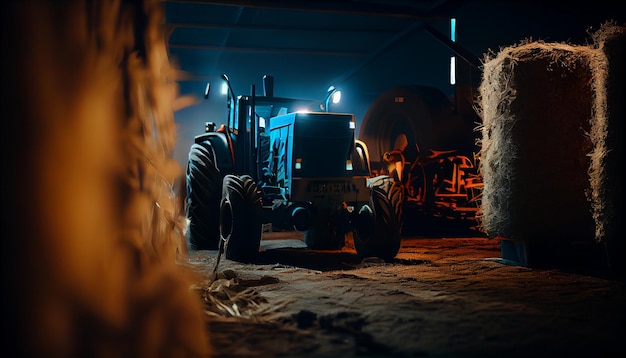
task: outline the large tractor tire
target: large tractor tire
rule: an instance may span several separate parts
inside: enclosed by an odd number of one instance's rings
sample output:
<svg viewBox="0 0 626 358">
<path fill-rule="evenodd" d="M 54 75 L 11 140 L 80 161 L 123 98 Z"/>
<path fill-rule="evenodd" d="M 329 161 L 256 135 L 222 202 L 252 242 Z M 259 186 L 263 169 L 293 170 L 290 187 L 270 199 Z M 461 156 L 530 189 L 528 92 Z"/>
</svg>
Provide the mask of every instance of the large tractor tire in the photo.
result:
<svg viewBox="0 0 626 358">
<path fill-rule="evenodd" d="M 252 177 L 245 175 L 240 177 L 233 175 L 226 175 L 223 182 L 222 195 L 220 206 L 220 230 L 222 238 L 225 242 L 225 257 L 230 260 L 247 263 L 253 262 L 257 257 L 259 253 L 262 230 L 262 203 L 261 192 Z"/>
<path fill-rule="evenodd" d="M 358 256 L 363 258 L 370 257 L 378 257 L 388 261 L 393 260 L 399 251 L 401 244 L 401 238 L 403 194 L 402 187 L 399 182 L 391 180 L 385 185 L 373 185 L 371 189 L 371 195 L 369 204 L 363 206 L 359 211 L 357 220 L 357 224 L 353 233 L 354 243 Z"/>
<path fill-rule="evenodd" d="M 368 109 L 361 122 L 358 138 L 366 143 L 369 151 L 371 168 L 375 172 L 384 172 L 386 165 L 382 159 L 385 152 L 397 149 L 401 150 L 416 145 L 424 153 L 428 153 L 431 149 L 440 150 L 456 150 L 462 153 L 471 153 L 476 150 L 475 145 L 476 139 L 475 123 L 477 119 L 475 111 L 461 112 L 444 92 L 436 88 L 427 86 L 398 86 L 390 89 L 378 96 Z"/>
<path fill-rule="evenodd" d="M 219 240 L 219 210 L 222 180 L 220 172 L 216 165 L 215 153 L 210 142 L 206 141 L 200 143 L 195 143 L 191 145 L 186 172 L 186 217 L 189 222 L 188 231 L 188 242 L 190 250 L 214 250 L 218 248 Z"/>
</svg>

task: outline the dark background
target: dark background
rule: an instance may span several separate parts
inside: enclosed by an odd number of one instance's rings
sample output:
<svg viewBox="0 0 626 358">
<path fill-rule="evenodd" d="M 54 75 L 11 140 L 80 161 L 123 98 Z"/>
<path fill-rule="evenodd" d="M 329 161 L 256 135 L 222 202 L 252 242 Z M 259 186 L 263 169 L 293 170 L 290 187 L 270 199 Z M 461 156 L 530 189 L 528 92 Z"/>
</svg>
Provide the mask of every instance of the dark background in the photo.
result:
<svg viewBox="0 0 626 358">
<path fill-rule="evenodd" d="M 457 74 L 457 83 L 478 87 L 481 79 L 481 64 L 487 54 L 497 52 L 503 47 L 514 45 L 526 40 L 536 40 L 583 45 L 591 42 L 590 34 L 607 21 L 626 22 L 626 17 L 617 2 L 601 1 L 578 3 L 543 1 L 410 1 L 406 0 L 264 1 L 191 1 L 165 0 L 166 23 L 170 32 L 168 43 L 171 62 L 188 75 L 179 81 L 181 94 L 198 96 L 198 103 L 174 113 L 179 135 L 174 157 L 184 167 L 193 137 L 203 132 L 205 121 L 224 123 L 226 116 L 226 96 L 221 94 L 222 74 L 228 74 L 236 94 L 250 94 L 252 84 L 256 85 L 257 95 L 262 93 L 262 78 L 265 73 L 275 76 L 275 96 L 323 100 L 327 89 L 331 84 L 342 90 L 342 102 L 332 107 L 331 111 L 354 113 L 359 124 L 371 103 L 383 92 L 398 85 L 422 85 L 435 87 L 452 97 L 456 87 L 450 84 L 450 59 L 453 55 L 468 71 Z M 456 42 L 450 42 L 450 18 L 456 18 Z M 212 83 L 210 100 L 204 100 L 203 95 L 207 82 Z"/>
</svg>

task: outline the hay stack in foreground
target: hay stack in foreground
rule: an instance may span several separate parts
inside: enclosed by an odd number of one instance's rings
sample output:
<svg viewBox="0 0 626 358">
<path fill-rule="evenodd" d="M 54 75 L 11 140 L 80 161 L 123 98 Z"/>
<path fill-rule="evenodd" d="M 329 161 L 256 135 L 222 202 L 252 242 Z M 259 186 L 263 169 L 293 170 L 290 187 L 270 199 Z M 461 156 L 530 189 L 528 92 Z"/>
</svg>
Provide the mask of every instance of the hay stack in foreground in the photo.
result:
<svg viewBox="0 0 626 358">
<path fill-rule="evenodd" d="M 606 211 L 598 209 L 600 201 L 605 201 L 613 195 L 610 190 L 598 188 L 604 180 L 597 176 L 612 176 L 602 162 L 607 150 L 600 143 L 608 131 L 606 90 L 609 66 L 605 53 L 594 46 L 576 46 L 558 43 L 526 42 L 519 45 L 504 48 L 495 56 L 485 61 L 478 105 L 483 121 L 480 159 L 484 185 L 480 220 L 482 230 L 491 237 L 497 236 L 524 243 L 525 247 L 551 247 L 578 241 L 593 241 L 599 234 L 597 228 L 606 225 Z M 593 191 L 594 201 L 589 199 Z"/>
<path fill-rule="evenodd" d="M 173 118 L 177 93 L 165 46 L 162 3 L 157 0 L 131 1 L 9 1 L 2 4 L 3 49 L 11 49 L 11 56 L 3 56 L 2 77 L 2 147 L 4 171 L 2 195 L 3 357 L 204 357 L 210 353 L 202 302 L 191 290 L 192 276 L 177 263 L 177 255 L 184 247 L 183 235 L 177 223 L 180 210 L 172 190 L 174 180 L 182 171 L 171 156 L 176 134 Z"/>
</svg>

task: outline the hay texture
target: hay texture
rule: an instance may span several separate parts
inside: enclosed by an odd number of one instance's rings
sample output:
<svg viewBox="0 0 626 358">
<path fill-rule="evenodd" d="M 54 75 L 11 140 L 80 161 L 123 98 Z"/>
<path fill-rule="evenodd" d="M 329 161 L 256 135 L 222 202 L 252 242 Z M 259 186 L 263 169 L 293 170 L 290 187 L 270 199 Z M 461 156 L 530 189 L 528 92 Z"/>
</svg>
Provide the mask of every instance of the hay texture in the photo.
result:
<svg viewBox="0 0 626 358">
<path fill-rule="evenodd" d="M 176 70 L 170 65 L 166 49 L 162 3 L 158 0 L 128 1 L 9 1 L 2 4 L 3 48 L 11 50 L 11 55 L 3 56 L 2 77 L 2 147 L 4 171 L 2 194 L 3 356 L 56 357 L 203 357 L 210 353 L 202 303 L 190 288 L 194 277 L 177 263 L 184 251 L 184 220 L 173 188 L 175 180 L 182 172 L 172 157 L 176 136 L 173 114 L 179 102 L 175 80 Z"/>
<path fill-rule="evenodd" d="M 608 21 L 592 36 L 593 44 L 580 46 L 559 43 L 527 42 L 505 48 L 495 55 L 487 56 L 477 102 L 477 109 L 482 119 L 481 134 L 480 169 L 484 182 L 481 211 L 479 217 L 481 230 L 491 237 L 500 237 L 527 242 L 558 242 L 593 241 L 606 244 L 610 265 L 623 268 L 624 248 L 623 239 L 623 186 L 624 130 L 624 69 L 626 45 L 624 27 Z"/>
<path fill-rule="evenodd" d="M 590 189 L 588 174 L 590 163 L 589 154 L 594 147 L 589 135 L 594 116 L 598 111 L 596 98 L 600 86 L 596 73 L 598 68 L 606 68 L 604 57 L 588 46 L 576 46 L 558 43 L 528 42 L 504 48 L 494 57 L 485 59 L 483 77 L 479 90 L 479 112 L 482 118 L 482 133 L 480 159 L 480 168 L 484 183 L 480 221 L 482 230 L 491 237 L 500 237 L 531 242 L 588 240 L 594 236 L 595 225 L 591 215 L 591 206 L 586 194 Z"/>
<path fill-rule="evenodd" d="M 597 69 L 594 74 L 598 83 L 594 106 L 594 115 L 592 119 L 591 139 L 594 145 L 593 151 L 590 155 L 591 161 L 590 172 L 592 214 L 596 224 L 595 240 L 606 244 L 609 264 L 614 271 L 626 275 L 626 258 L 624 240 L 624 167 L 624 123 L 626 119 L 626 26 L 618 26 L 613 23 L 605 23 L 593 36 L 594 48 L 605 57 L 606 66 Z"/>
</svg>

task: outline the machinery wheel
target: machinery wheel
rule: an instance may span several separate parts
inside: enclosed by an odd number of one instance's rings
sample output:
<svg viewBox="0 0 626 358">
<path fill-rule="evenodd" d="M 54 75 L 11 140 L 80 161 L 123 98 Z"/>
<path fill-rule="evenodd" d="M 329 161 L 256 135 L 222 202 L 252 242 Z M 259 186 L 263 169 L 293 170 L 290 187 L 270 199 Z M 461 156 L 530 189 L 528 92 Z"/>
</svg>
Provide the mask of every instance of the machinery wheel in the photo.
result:
<svg viewBox="0 0 626 358">
<path fill-rule="evenodd" d="M 212 145 L 207 141 L 200 143 L 195 143 L 191 146 L 186 171 L 186 217 L 189 221 L 188 234 L 189 246 L 191 250 L 214 250 L 218 248 L 219 240 L 219 212 L 221 180 L 221 176 L 216 164 L 215 154 Z"/>
<path fill-rule="evenodd" d="M 403 194 L 401 184 L 394 181 L 390 181 L 390 185 L 382 186 L 373 186 L 371 190 L 371 195 L 369 204 L 362 206 L 358 214 L 357 224 L 353 233 L 355 249 L 360 257 L 378 257 L 388 261 L 392 260 L 397 254 L 401 245 L 401 232 L 402 204 Z"/>
<path fill-rule="evenodd" d="M 220 229 L 222 238 L 225 242 L 225 258 L 241 262 L 252 262 L 259 253 L 262 229 L 261 210 L 262 212 L 261 193 L 252 177 L 245 175 L 240 177 L 233 175 L 226 175 L 223 182 L 222 195 L 220 206 Z"/>
<path fill-rule="evenodd" d="M 304 236 L 305 243 L 308 248 L 314 249 L 341 250 L 345 244 L 345 233 L 341 231 L 338 227 L 331 222 L 329 215 L 319 215 L 315 217 L 312 227 L 305 231 Z"/>
</svg>

